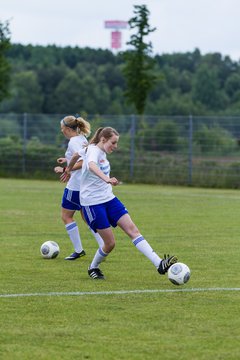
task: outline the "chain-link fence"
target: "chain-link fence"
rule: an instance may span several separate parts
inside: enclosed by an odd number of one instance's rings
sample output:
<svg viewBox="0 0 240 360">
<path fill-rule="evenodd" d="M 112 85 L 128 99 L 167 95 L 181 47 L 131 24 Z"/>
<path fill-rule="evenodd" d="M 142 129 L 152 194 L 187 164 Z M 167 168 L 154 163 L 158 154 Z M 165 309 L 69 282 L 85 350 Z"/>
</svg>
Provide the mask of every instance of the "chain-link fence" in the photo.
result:
<svg viewBox="0 0 240 360">
<path fill-rule="evenodd" d="M 164 116 L 149 116 L 139 117 L 134 115 L 128 116 L 93 116 L 86 116 L 92 127 L 92 134 L 99 126 L 112 126 L 120 132 L 119 149 L 111 155 L 112 175 L 126 182 L 185 185 L 234 188 L 240 187 L 240 163 L 239 159 L 240 149 L 240 117 L 236 117 Z M 0 177 L 56 178 L 52 168 L 56 165 L 56 158 L 64 155 L 67 143 L 60 131 L 60 120 L 65 116 L 61 114 L 50 115 L 42 114 L 24 114 L 18 115 L 0 114 Z"/>
</svg>

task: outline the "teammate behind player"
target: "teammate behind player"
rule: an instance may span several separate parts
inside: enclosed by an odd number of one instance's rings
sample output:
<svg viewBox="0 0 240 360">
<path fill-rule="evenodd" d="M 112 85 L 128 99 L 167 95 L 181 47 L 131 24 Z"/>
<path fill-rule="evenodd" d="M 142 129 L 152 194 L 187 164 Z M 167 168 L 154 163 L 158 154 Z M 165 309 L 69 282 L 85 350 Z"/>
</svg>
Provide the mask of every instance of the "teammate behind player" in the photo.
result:
<svg viewBox="0 0 240 360">
<path fill-rule="evenodd" d="M 82 159 L 79 158 L 70 174 L 70 178 L 67 183 L 63 193 L 62 202 L 61 216 L 70 239 L 74 248 L 74 252 L 69 256 L 64 259 L 69 260 L 74 260 L 85 255 L 86 254 L 83 248 L 79 231 L 78 226 L 73 217 L 76 211 L 80 211 L 82 215 L 79 192 L 80 190 L 80 181 L 82 170 Z M 88 143 L 87 138 L 90 133 L 90 124 L 82 118 L 69 115 L 63 118 L 60 123 L 63 135 L 69 140 L 67 149 L 64 158 L 58 158 L 57 161 L 60 165 L 68 164 L 73 154 L 82 150 Z M 99 235 L 90 228 L 99 246 L 102 247 L 103 241 Z M 58 166 L 53 169 L 57 173 L 63 174 L 66 167 Z"/>
</svg>

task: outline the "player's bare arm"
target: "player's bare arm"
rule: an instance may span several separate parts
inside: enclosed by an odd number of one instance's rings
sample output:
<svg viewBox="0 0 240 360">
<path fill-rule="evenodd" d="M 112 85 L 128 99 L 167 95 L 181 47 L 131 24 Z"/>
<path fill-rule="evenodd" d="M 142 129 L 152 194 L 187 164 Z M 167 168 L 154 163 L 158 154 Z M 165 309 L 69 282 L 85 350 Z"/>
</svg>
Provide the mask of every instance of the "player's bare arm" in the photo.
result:
<svg viewBox="0 0 240 360">
<path fill-rule="evenodd" d="M 73 168 L 76 163 L 80 157 L 80 156 L 78 152 L 74 154 L 71 159 L 68 165 L 65 170 L 65 172 L 70 173 L 70 170 L 71 172 Z"/>
<path fill-rule="evenodd" d="M 110 178 L 103 173 L 93 161 L 92 161 L 88 163 L 90 171 L 91 171 L 96 175 L 101 178 L 101 179 L 107 183 L 109 183 L 114 186 L 118 185 L 119 181 L 114 177 Z"/>
<path fill-rule="evenodd" d="M 83 160 L 80 160 L 76 162 L 73 166 L 71 164 L 71 170 L 68 170 L 69 167 L 67 167 L 63 169 L 65 171 L 62 171 L 62 175 L 60 177 L 60 181 L 63 182 L 67 182 L 69 179 L 71 175 L 70 176 L 70 171 L 74 171 L 78 170 L 82 168 Z M 79 155 L 78 156 L 79 158 Z"/>
</svg>

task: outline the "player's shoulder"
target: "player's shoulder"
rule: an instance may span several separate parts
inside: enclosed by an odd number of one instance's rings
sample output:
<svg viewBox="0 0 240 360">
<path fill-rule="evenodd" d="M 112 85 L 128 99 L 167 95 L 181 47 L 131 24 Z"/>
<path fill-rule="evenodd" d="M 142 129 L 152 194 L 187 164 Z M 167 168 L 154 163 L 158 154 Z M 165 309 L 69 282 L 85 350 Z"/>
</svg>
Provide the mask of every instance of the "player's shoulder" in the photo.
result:
<svg viewBox="0 0 240 360">
<path fill-rule="evenodd" d="M 84 136 L 78 135 L 80 136 L 76 136 L 71 138 L 72 140 L 69 144 L 69 145 L 72 150 L 73 151 L 77 152 L 81 151 L 81 150 L 86 148 L 88 144 L 88 142 L 86 138 Z M 81 138 L 79 137 L 81 136 Z"/>
<path fill-rule="evenodd" d="M 83 144 L 87 145 L 88 143 L 88 142 L 85 136 L 83 135 L 79 135 L 71 137 L 70 142 L 73 143 L 79 144 Z"/>
<path fill-rule="evenodd" d="M 89 144 L 86 149 L 86 156 L 89 160 L 89 158 L 93 159 L 92 158 L 96 159 L 98 158 L 100 153 L 99 150 L 100 150 L 99 147 L 94 144 Z"/>
<path fill-rule="evenodd" d="M 89 145 L 88 145 L 87 149 L 87 153 L 90 154 L 94 154 L 98 156 L 102 156 L 100 155 L 104 152 L 95 144 L 91 144 Z"/>
</svg>

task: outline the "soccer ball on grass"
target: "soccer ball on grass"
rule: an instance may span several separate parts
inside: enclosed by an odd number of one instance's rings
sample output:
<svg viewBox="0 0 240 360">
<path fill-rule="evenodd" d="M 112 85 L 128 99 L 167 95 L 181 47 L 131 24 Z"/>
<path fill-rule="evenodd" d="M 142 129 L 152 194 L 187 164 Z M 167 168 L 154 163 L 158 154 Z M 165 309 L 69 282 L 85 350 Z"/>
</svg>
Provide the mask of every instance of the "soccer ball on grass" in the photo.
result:
<svg viewBox="0 0 240 360">
<path fill-rule="evenodd" d="M 54 241 L 47 241 L 43 243 L 40 248 L 40 252 L 43 258 L 48 259 L 52 259 L 57 257 L 60 251 L 59 245 Z"/>
<path fill-rule="evenodd" d="M 168 272 L 168 277 L 171 282 L 176 285 L 182 285 L 188 282 L 190 278 L 191 273 L 189 268 L 186 264 L 178 262 L 178 263 L 173 264 L 169 269 Z"/>
</svg>

